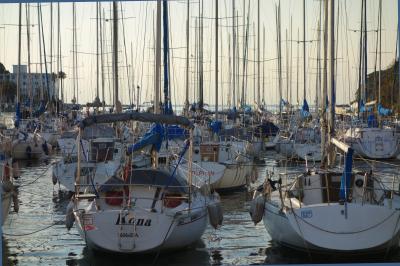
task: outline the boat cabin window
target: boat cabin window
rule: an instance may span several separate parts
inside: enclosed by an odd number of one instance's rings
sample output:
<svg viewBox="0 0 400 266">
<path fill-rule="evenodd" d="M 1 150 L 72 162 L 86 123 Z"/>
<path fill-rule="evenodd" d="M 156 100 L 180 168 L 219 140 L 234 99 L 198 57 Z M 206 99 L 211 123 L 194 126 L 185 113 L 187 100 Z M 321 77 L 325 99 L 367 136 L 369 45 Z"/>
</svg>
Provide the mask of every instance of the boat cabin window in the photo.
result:
<svg viewBox="0 0 400 266">
<path fill-rule="evenodd" d="M 167 158 L 165 157 L 159 157 L 158 160 L 158 164 L 166 164 L 167 162 Z"/>
<path fill-rule="evenodd" d="M 203 161 L 208 161 L 217 162 L 219 157 L 219 144 L 202 144 L 200 145 L 200 149 L 202 160 Z"/>
<path fill-rule="evenodd" d="M 92 142 L 91 143 L 91 158 L 90 156 L 91 161 L 95 161 L 97 162 L 113 160 L 114 148 L 114 142 L 106 141 L 94 141 Z"/>
</svg>

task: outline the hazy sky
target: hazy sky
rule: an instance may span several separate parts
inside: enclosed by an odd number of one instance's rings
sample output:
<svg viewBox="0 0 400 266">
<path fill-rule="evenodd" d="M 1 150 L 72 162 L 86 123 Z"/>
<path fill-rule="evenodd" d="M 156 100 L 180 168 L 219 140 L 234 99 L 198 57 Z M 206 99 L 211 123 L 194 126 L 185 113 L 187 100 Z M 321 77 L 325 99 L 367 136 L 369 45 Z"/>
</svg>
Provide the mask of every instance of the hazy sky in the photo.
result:
<svg viewBox="0 0 400 266">
<path fill-rule="evenodd" d="M 148 101 L 153 98 L 154 84 L 154 26 L 156 1 L 141 1 L 137 2 L 122 2 L 124 17 L 126 57 L 122 21 L 120 19 L 119 48 L 120 97 L 123 103 L 129 103 L 127 80 L 142 88 L 141 95 L 142 101 Z M 346 103 L 354 98 L 354 93 L 357 87 L 359 46 L 359 32 L 351 31 L 360 28 L 361 0 L 336 0 L 336 21 L 339 33 L 337 46 L 338 50 L 337 103 Z M 299 61 L 297 61 L 298 44 L 294 42 L 286 42 L 286 29 L 291 40 L 297 40 L 298 30 L 302 41 L 303 29 L 303 0 L 281 0 L 282 35 L 282 53 L 283 97 L 287 98 L 286 94 L 288 77 L 291 77 L 289 84 L 293 103 L 296 103 L 297 79 L 297 69 L 299 74 L 299 99 L 303 100 L 303 45 L 299 46 Z M 77 3 L 77 21 L 79 102 L 83 103 L 93 100 L 96 92 L 96 8 L 96 3 Z M 277 0 L 260 0 L 260 28 L 261 60 L 267 60 L 261 68 L 261 80 L 266 102 L 270 104 L 278 103 L 277 56 L 275 7 Z M 185 100 L 186 14 L 186 0 L 169 2 L 170 26 L 171 65 L 172 102 L 180 104 Z M 220 79 L 220 97 L 219 102 L 227 103 L 227 97 L 231 93 L 229 65 L 229 48 L 232 49 L 232 0 L 219 0 L 220 27 L 219 31 Z M 17 63 L 18 31 L 18 4 L 0 4 L 0 61 L 9 69 Z M 204 38 L 205 102 L 214 104 L 215 76 L 215 23 L 213 19 L 215 12 L 215 0 L 204 0 Z M 245 1 L 246 11 L 250 2 L 248 58 L 247 98 L 248 103 L 253 103 L 253 91 L 255 87 L 256 70 L 254 62 L 257 27 L 257 0 L 252 0 L 235 0 L 236 9 L 239 16 L 239 57 L 243 57 L 244 32 L 243 5 Z M 317 65 L 316 67 L 318 27 L 320 1 L 306 0 L 306 39 L 314 41 L 307 44 L 306 56 L 307 60 L 307 101 L 313 104 L 315 100 Z M 64 93 L 66 101 L 70 102 L 73 96 L 72 85 L 72 3 L 60 3 L 63 71 L 67 74 Z M 397 4 L 395 0 L 383 0 L 382 35 L 382 68 L 394 63 L 397 31 Z M 111 72 L 111 21 L 105 22 L 104 55 L 106 65 L 105 96 L 106 102 L 110 104 Z M 37 15 L 37 4 L 30 4 L 30 20 L 35 26 L 31 28 L 31 62 L 39 63 Z M 195 56 L 195 21 L 199 13 L 199 1 L 191 1 L 190 18 L 190 54 Z M 47 57 L 50 62 L 50 3 L 43 3 L 42 8 Z M 368 28 L 375 31 L 378 26 L 378 0 L 367 0 Z M 371 72 L 376 66 L 376 32 L 371 30 L 368 34 L 368 66 Z M 190 67 L 190 99 L 193 99 L 197 87 L 195 62 L 192 56 Z M 57 4 L 53 4 L 54 14 L 53 55 L 56 56 L 57 38 Z M 26 27 L 22 28 L 22 63 L 27 63 L 27 52 Z M 102 8 L 106 19 L 110 18 L 110 3 L 102 2 Z M 265 28 L 265 52 L 263 52 L 263 28 Z M 31 69 L 39 71 L 39 64 L 33 64 Z M 26 23 L 24 4 L 22 23 Z M 56 61 L 53 57 L 53 71 L 56 71 Z M 292 37 L 290 37 L 290 27 L 292 19 Z M 289 73 L 287 73 L 287 61 L 289 65 Z"/>
</svg>

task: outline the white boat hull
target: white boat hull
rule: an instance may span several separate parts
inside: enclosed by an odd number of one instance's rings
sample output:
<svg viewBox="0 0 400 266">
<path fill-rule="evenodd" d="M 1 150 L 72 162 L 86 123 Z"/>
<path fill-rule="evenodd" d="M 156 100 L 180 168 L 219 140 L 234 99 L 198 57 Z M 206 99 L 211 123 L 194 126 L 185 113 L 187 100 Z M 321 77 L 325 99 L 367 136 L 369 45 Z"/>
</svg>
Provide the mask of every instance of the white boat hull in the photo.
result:
<svg viewBox="0 0 400 266">
<path fill-rule="evenodd" d="M 374 205 L 349 203 L 347 205 L 347 219 L 345 213 L 345 206 L 338 204 L 308 206 L 303 208 L 297 209 L 293 212 L 288 210 L 281 212 L 278 206 L 266 202 L 263 220 L 266 228 L 273 240 L 287 246 L 303 250 L 310 250 L 318 252 L 352 252 L 377 251 L 398 245 L 400 224 L 398 223 L 400 212 L 396 210 Z"/>
</svg>

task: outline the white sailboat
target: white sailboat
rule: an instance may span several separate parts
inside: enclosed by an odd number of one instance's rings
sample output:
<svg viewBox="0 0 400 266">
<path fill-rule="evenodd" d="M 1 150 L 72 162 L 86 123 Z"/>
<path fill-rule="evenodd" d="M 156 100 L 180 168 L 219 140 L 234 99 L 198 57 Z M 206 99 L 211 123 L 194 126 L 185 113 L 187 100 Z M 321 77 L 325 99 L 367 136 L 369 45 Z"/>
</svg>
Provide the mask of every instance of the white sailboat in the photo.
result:
<svg viewBox="0 0 400 266">
<path fill-rule="evenodd" d="M 392 186 L 396 181 L 394 176 L 392 180 L 371 172 L 359 173 L 352 171 L 352 163 L 353 149 L 333 137 L 334 127 L 334 89 L 335 83 L 334 76 L 334 0 L 330 0 L 330 87 L 330 106 L 328 131 L 329 133 L 328 148 L 321 147 L 327 156 L 328 167 L 334 163 L 334 145 L 345 153 L 345 159 L 343 172 L 338 172 L 331 168 L 321 169 L 317 172 L 308 172 L 292 177 L 287 176 L 286 182 L 281 179 L 274 181 L 268 178 L 256 194 L 261 193 L 253 199 L 251 211 L 252 219 L 256 223 L 263 219 L 265 227 L 271 236 L 272 240 L 282 245 L 308 252 L 329 253 L 345 253 L 353 255 L 365 252 L 386 252 L 392 248 L 398 246 L 400 235 L 400 196 L 396 194 Z M 327 28 L 328 1 L 325 1 L 325 25 Z M 327 53 L 325 53 L 325 62 L 327 62 Z M 326 86 L 324 86 L 324 95 L 326 95 Z M 327 106 L 323 106 L 324 111 Z"/>
<path fill-rule="evenodd" d="M 86 193 L 76 193 L 67 211 L 67 226 L 71 226 L 75 219 L 78 230 L 90 248 L 111 252 L 130 254 L 139 253 L 153 252 L 184 247 L 198 240 L 206 229 L 208 212 L 212 217 L 211 221 L 221 222 L 222 217 L 217 206 L 219 199 L 215 194 L 209 195 L 209 186 L 201 180 L 192 182 L 192 172 L 188 171 L 188 176 L 181 176 L 176 170 L 174 165 L 158 164 L 156 152 L 152 152 L 153 167 L 136 169 L 132 168 L 131 159 L 127 158 L 125 166 L 113 176 L 102 183 L 83 185 L 87 187 Z M 131 114 L 99 115 L 95 119 L 89 118 L 82 121 L 81 129 L 95 121 L 101 123 L 125 119 L 147 119 L 156 122 L 179 124 L 189 127 L 190 123 L 186 118 L 162 115 L 133 113 Z M 76 191 L 81 191 L 81 182 L 80 173 L 78 169 L 76 181 Z M 193 150 L 189 147 L 189 153 Z"/>
</svg>

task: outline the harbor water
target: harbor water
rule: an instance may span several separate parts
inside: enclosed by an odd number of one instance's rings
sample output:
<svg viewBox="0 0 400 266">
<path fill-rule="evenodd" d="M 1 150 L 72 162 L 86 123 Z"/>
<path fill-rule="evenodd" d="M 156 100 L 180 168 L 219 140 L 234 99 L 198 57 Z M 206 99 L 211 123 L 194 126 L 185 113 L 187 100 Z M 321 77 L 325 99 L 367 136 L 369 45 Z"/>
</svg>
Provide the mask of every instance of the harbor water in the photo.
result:
<svg viewBox="0 0 400 266">
<path fill-rule="evenodd" d="M 364 256 L 357 258 L 349 258 L 341 256 L 316 256 L 283 248 L 270 242 L 270 237 L 264 227 L 262 222 L 255 226 L 251 220 L 248 211 L 252 195 L 251 191 L 242 191 L 221 196 L 224 212 L 224 219 L 223 226 L 215 231 L 210 225 L 200 241 L 187 249 L 165 253 L 142 256 L 118 256 L 114 254 L 95 253 L 87 248 L 74 226 L 69 232 L 65 226 L 65 214 L 70 195 L 57 185 L 53 186 L 51 176 L 52 164 L 61 157 L 54 155 L 37 162 L 20 162 L 21 177 L 14 182 L 19 188 L 19 196 L 20 208 L 18 213 L 11 212 L 3 227 L 4 234 L 3 239 L 3 265 L 152 265 L 248 265 L 288 263 L 374 262 L 400 262 L 400 253 L 396 251 L 389 254 L 376 256 Z M 279 160 L 280 156 L 271 150 L 262 155 L 264 162 L 257 165 L 258 173 L 258 180 L 252 186 L 253 188 L 262 183 L 267 171 L 276 173 L 304 170 L 304 163 L 288 164 Z M 388 171 L 391 167 L 382 167 Z"/>
</svg>

